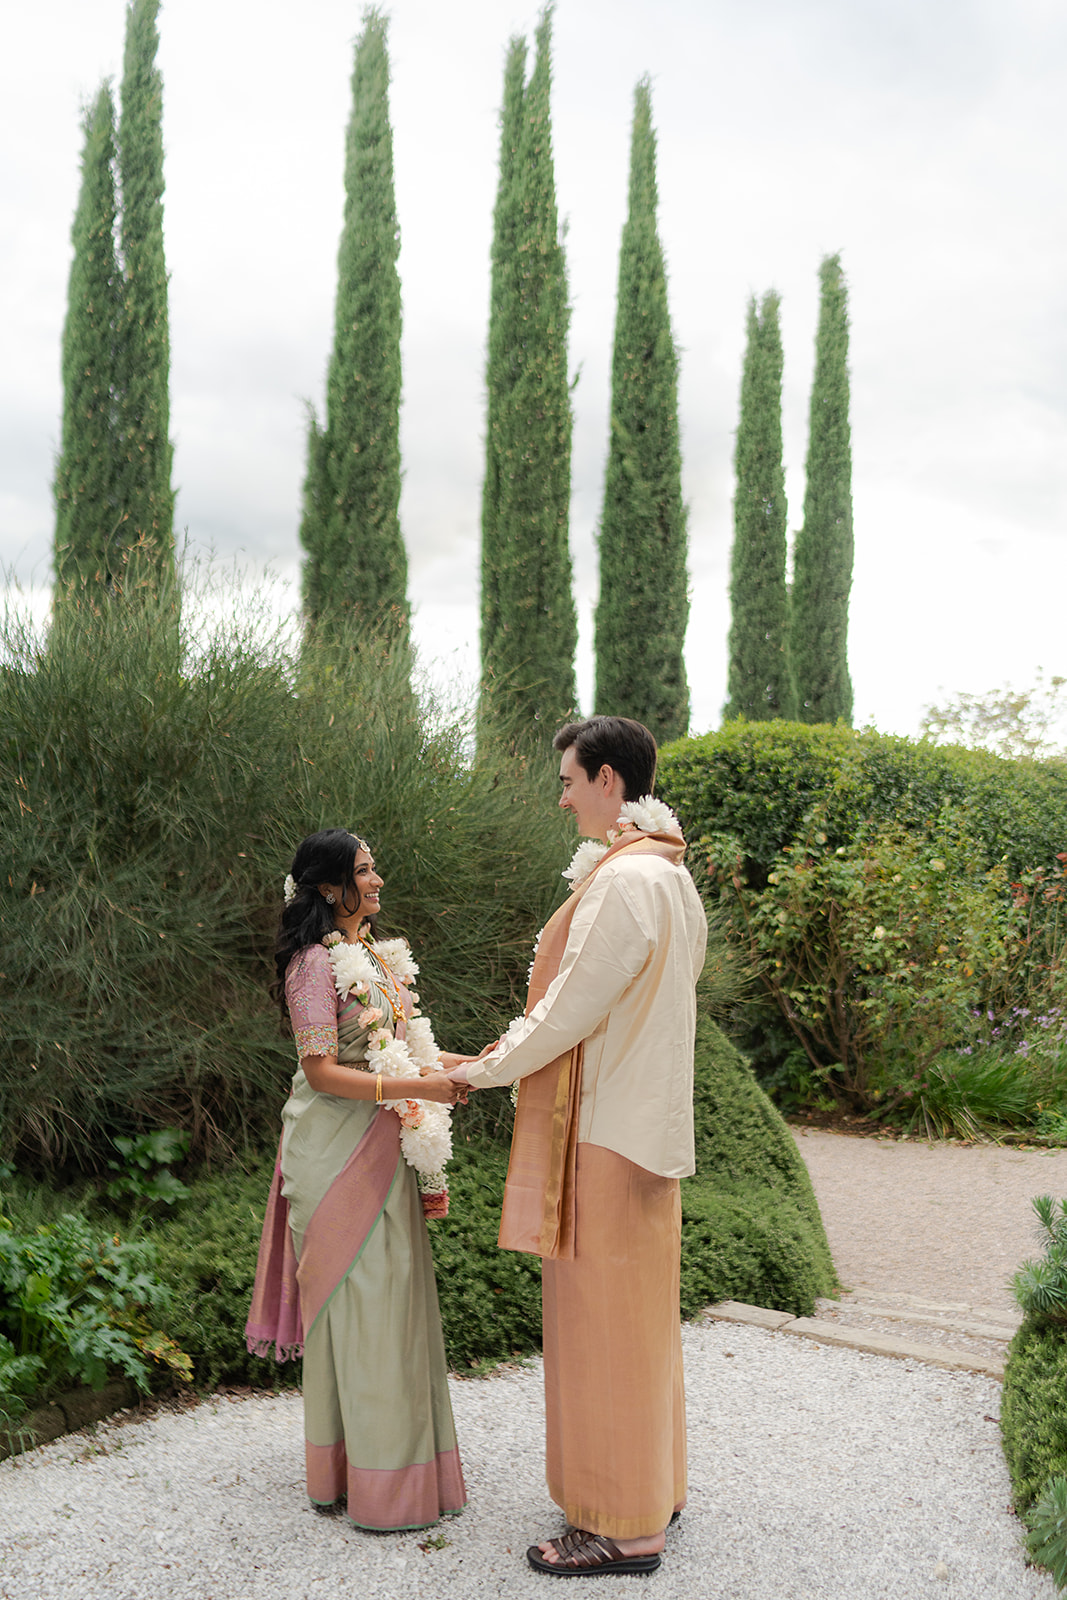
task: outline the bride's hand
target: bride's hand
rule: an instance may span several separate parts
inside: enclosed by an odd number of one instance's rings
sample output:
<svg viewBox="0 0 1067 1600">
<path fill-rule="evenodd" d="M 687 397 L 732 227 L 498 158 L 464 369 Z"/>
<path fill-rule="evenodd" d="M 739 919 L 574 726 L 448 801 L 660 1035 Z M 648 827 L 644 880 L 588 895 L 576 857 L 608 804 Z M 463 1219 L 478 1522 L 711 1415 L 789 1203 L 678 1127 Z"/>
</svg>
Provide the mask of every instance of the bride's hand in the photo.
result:
<svg viewBox="0 0 1067 1600">
<path fill-rule="evenodd" d="M 421 1100 L 431 1101 L 448 1105 L 454 1105 L 462 1094 L 462 1088 L 445 1073 L 440 1071 L 433 1071 L 420 1077 L 418 1081 L 415 1097 Z"/>
</svg>

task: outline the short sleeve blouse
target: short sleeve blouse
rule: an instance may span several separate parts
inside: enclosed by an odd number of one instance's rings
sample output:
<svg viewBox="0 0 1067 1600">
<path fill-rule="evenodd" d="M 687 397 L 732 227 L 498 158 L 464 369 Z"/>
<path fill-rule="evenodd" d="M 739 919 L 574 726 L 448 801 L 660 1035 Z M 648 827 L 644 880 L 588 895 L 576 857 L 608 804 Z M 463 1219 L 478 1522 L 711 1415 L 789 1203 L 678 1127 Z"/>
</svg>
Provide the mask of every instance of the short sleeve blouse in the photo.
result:
<svg viewBox="0 0 1067 1600">
<path fill-rule="evenodd" d="M 298 1057 L 302 1060 L 309 1056 L 336 1056 L 338 1048 L 337 1013 L 337 993 L 327 950 L 322 945 L 312 945 L 296 952 L 289 963 L 285 977 L 285 995 L 296 1043 Z"/>
</svg>

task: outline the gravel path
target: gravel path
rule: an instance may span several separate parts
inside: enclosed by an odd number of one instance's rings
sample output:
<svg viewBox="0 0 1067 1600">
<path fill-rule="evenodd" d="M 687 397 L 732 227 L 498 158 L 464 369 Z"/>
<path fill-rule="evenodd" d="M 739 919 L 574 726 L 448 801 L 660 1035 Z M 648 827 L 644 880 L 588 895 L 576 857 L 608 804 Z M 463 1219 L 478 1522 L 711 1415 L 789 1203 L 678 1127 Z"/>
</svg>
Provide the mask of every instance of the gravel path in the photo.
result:
<svg viewBox="0 0 1067 1600">
<path fill-rule="evenodd" d="M 331 1600 L 349 1587 L 376 1600 L 523 1600 L 556 1592 L 524 1562 L 525 1545 L 563 1526 L 543 1483 L 541 1366 L 535 1363 L 482 1380 L 453 1382 L 453 1397 L 471 1505 L 431 1534 L 372 1536 L 311 1511 L 304 1495 L 300 1397 L 215 1398 L 187 1411 L 109 1424 L 0 1464 L 0 1600 Z M 690 1500 L 655 1579 L 616 1578 L 608 1590 L 658 1600 L 1043 1600 L 1054 1598 L 1052 1578 L 1025 1566 L 996 1424 L 1001 1391 L 995 1381 L 723 1323 L 696 1323 L 683 1329 L 690 1432 Z M 1028 1199 L 1035 1192 L 1067 1193 L 1067 1155 L 892 1143 L 804 1131 L 796 1136 L 814 1181 L 843 1283 L 987 1306 L 1006 1303 L 1004 1280 L 1033 1246 Z"/>
<path fill-rule="evenodd" d="M 793 1129 L 797 1143 L 811 1175 L 842 1287 L 906 1292 L 924 1299 L 1011 1310 L 1016 1307 L 1006 1285 L 1022 1260 L 1035 1253 L 1036 1237 L 1030 1198 L 1043 1192 L 1067 1198 L 1067 1150 L 1021 1150 L 990 1145 L 970 1146 L 861 1138 L 829 1132 Z"/>
<path fill-rule="evenodd" d="M 0 1466 L 0 1596 L 8 1600 L 329 1600 L 350 1588 L 379 1600 L 470 1600 L 479 1596 L 546 1599 L 553 1581 L 528 1570 L 523 1549 L 538 1536 L 563 1530 L 543 1485 L 541 1372 L 537 1363 L 483 1381 L 454 1381 L 453 1395 L 472 1504 L 434 1534 L 371 1536 L 311 1511 L 302 1491 L 301 1403 L 297 1395 L 213 1400 L 193 1409 L 67 1439 Z M 684 1329 L 690 1425 L 691 1496 L 652 1588 L 642 1578 L 618 1578 L 608 1585 L 611 1595 L 635 1593 L 650 1600 L 1031 1600 L 1054 1600 L 1052 1580 L 1024 1565 L 995 1423 L 999 1392 L 994 1381 L 827 1347 L 754 1329 L 708 1323 Z"/>
</svg>

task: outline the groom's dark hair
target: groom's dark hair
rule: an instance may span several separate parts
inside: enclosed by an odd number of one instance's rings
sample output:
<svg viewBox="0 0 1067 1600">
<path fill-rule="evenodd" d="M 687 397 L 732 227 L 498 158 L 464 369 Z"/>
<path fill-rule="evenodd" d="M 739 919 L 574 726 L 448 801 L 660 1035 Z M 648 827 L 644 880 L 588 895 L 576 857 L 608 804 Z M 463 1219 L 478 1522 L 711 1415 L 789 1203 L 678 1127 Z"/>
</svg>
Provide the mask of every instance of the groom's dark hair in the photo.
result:
<svg viewBox="0 0 1067 1600">
<path fill-rule="evenodd" d="M 573 746 L 576 759 L 590 780 L 594 778 L 603 765 L 608 765 L 623 778 L 626 801 L 638 799 L 653 793 L 656 772 L 657 750 L 655 739 L 647 727 L 632 719 L 614 716 L 595 716 L 584 721 L 568 723 L 557 732 L 553 741 L 553 748 L 560 753 Z"/>
</svg>

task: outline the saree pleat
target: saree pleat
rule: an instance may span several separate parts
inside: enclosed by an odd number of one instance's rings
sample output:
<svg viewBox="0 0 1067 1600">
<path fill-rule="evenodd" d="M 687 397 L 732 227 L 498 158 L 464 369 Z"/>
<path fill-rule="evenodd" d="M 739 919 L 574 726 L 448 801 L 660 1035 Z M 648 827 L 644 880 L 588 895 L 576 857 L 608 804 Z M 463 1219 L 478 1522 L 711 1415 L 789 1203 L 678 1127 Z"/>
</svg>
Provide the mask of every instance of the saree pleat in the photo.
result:
<svg viewBox="0 0 1067 1600">
<path fill-rule="evenodd" d="M 576 1249 L 573 1259 L 545 1259 L 542 1264 L 543 1331 L 546 1399 L 546 1475 L 550 1494 L 574 1526 L 615 1538 L 632 1538 L 660 1532 L 686 1499 L 686 1432 L 679 1303 L 680 1197 L 678 1180 L 659 1177 L 600 1146 L 578 1145 L 576 1176 Z"/>
</svg>

